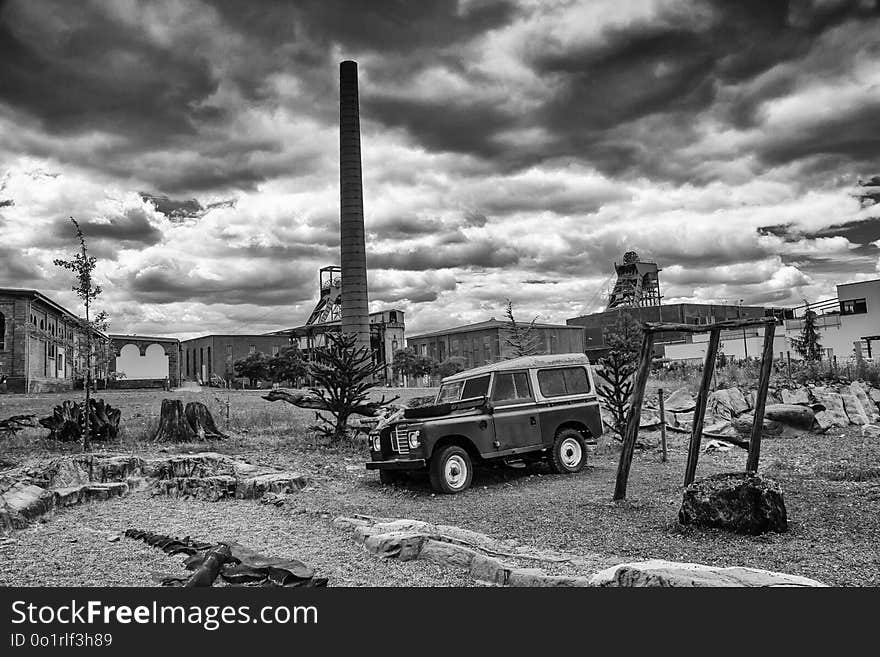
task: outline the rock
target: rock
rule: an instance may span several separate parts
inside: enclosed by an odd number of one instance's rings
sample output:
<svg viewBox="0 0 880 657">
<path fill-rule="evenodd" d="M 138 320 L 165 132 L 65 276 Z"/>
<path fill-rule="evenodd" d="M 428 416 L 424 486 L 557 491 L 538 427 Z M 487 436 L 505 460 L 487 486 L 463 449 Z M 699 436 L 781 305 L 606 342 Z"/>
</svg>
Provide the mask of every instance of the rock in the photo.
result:
<svg viewBox="0 0 880 657">
<path fill-rule="evenodd" d="M 867 393 L 864 385 L 860 382 L 852 382 L 850 385 L 850 391 L 864 410 L 868 423 L 877 422 L 880 418 L 880 414 L 878 414 L 876 405 L 870 398 Z"/>
<path fill-rule="evenodd" d="M 718 440 L 710 440 L 704 444 L 703 451 L 704 453 L 723 452 L 727 452 L 731 450 L 731 446 L 727 443 L 722 442 Z"/>
<path fill-rule="evenodd" d="M 848 426 L 850 422 L 845 410 L 843 399 L 841 395 L 825 387 L 815 387 L 812 392 L 816 402 L 812 407 L 815 413 L 815 418 L 820 430 L 825 431 L 832 427 L 838 427 L 842 428 Z"/>
<path fill-rule="evenodd" d="M 859 425 L 863 425 L 869 422 L 866 410 L 859 399 L 857 395 L 853 394 L 852 390 L 848 387 L 844 387 L 840 389 L 840 394 L 843 401 L 846 414 L 851 424 Z"/>
<path fill-rule="evenodd" d="M 815 415 L 812 409 L 805 406 L 786 404 L 770 404 L 765 407 L 765 418 L 779 422 L 789 427 L 805 430 L 810 430 L 814 424 Z"/>
<path fill-rule="evenodd" d="M 685 489 L 679 519 L 682 524 L 692 524 L 702 527 L 715 527 L 735 532 L 756 535 L 770 531 L 783 532 L 787 530 L 787 518 L 782 489 L 778 483 L 753 474 L 741 473 L 725 473 L 710 476 L 694 482 Z"/>
<path fill-rule="evenodd" d="M 620 564 L 601 571 L 589 578 L 589 585 L 597 587 L 823 587 L 827 585 L 815 580 L 795 575 L 745 567 L 731 567 L 725 568 L 693 563 L 684 563 L 659 560 Z"/>
<path fill-rule="evenodd" d="M 708 396 L 706 412 L 720 419 L 731 420 L 736 416 L 748 410 L 748 405 L 740 390 L 735 388 L 717 390 Z"/>
<path fill-rule="evenodd" d="M 4 530 L 24 528 L 29 522 L 42 517 L 53 512 L 55 507 L 55 497 L 52 492 L 33 484 L 18 482 L 0 494 L 0 529 Z"/>
<path fill-rule="evenodd" d="M 732 423 L 732 427 L 738 435 L 749 436 L 754 422 L 754 414 L 751 412 L 747 412 L 734 419 Z M 786 433 L 784 424 L 775 420 L 769 418 L 765 415 L 762 424 L 762 436 L 775 437 L 781 436 Z M 790 431 L 787 433 L 796 433 Z"/>
<path fill-rule="evenodd" d="M 782 404 L 799 405 L 810 405 L 813 401 L 811 398 L 810 392 L 806 387 L 801 387 L 793 390 L 783 389 L 781 393 Z"/>
<path fill-rule="evenodd" d="M 642 409 L 639 426 L 640 429 L 651 429 L 659 427 L 660 423 L 658 412 L 651 409 Z"/>
<path fill-rule="evenodd" d="M 673 392 L 669 397 L 664 400 L 664 408 L 675 413 L 679 413 L 692 412 L 696 406 L 696 402 L 689 392 L 684 387 Z"/>
</svg>

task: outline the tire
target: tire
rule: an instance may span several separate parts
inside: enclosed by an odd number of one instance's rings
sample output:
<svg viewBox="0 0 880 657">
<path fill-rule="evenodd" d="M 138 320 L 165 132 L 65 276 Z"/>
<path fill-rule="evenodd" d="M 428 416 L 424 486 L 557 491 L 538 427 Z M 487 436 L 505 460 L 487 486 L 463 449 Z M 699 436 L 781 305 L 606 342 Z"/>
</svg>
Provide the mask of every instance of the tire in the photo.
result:
<svg viewBox="0 0 880 657">
<path fill-rule="evenodd" d="M 585 466 L 587 459 L 587 453 L 585 441 L 581 433 L 574 428 L 566 428 L 559 431 L 556 435 L 549 459 L 552 470 L 558 474 L 573 474 L 581 471 Z"/>
<path fill-rule="evenodd" d="M 402 482 L 403 477 L 402 474 L 393 470 L 387 470 L 383 469 L 379 471 L 379 478 L 381 483 L 385 485 L 390 485 Z"/>
<path fill-rule="evenodd" d="M 454 494 L 462 492 L 470 486 L 473 476 L 473 465 L 470 457 L 464 449 L 456 445 L 450 445 L 440 449 L 431 459 L 429 472 L 431 485 L 436 492 L 446 494 Z"/>
</svg>

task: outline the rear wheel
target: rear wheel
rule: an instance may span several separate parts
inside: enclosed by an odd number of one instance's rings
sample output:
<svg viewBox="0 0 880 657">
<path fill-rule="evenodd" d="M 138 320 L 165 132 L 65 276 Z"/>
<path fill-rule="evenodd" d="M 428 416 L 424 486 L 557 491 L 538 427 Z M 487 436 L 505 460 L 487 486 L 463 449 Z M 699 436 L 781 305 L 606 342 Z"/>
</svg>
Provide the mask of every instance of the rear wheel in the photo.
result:
<svg viewBox="0 0 880 657">
<path fill-rule="evenodd" d="M 446 494 L 455 494 L 465 490 L 471 485 L 473 474 L 473 465 L 470 457 L 464 449 L 456 445 L 450 445 L 440 449 L 430 460 L 430 482 L 435 491 Z"/>
<path fill-rule="evenodd" d="M 570 474 L 580 472 L 586 464 L 587 454 L 584 438 L 580 432 L 572 428 L 566 428 L 557 433 L 550 457 L 550 464 L 553 471 L 559 474 Z"/>
</svg>

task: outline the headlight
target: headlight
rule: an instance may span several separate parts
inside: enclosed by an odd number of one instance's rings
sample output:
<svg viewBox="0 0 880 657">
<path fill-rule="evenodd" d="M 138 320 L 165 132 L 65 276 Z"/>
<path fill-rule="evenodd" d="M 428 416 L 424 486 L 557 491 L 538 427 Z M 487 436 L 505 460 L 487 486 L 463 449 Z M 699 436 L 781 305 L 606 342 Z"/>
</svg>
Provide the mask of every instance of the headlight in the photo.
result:
<svg viewBox="0 0 880 657">
<path fill-rule="evenodd" d="M 379 452 L 381 450 L 380 435 L 375 435 L 371 437 L 371 443 L 373 451 Z"/>
<path fill-rule="evenodd" d="M 414 431 L 408 431 L 408 440 L 410 448 L 414 449 L 419 447 L 420 443 L 420 433 L 419 429 Z"/>
</svg>

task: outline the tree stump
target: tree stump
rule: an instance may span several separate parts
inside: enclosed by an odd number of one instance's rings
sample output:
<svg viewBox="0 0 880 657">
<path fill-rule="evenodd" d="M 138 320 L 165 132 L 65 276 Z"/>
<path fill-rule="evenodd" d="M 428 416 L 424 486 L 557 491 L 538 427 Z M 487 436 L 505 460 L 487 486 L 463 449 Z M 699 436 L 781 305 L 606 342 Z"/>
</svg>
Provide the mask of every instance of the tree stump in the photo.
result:
<svg viewBox="0 0 880 657">
<path fill-rule="evenodd" d="M 53 409 L 53 415 L 39 420 L 40 425 L 50 430 L 49 438 L 65 442 L 77 442 L 81 440 L 85 421 L 84 402 L 77 403 L 68 399 Z M 91 439 L 98 441 L 114 440 L 117 436 L 122 411 L 113 407 L 102 399 L 91 399 L 89 407 L 89 424 Z"/>
<path fill-rule="evenodd" d="M 219 431 L 209 410 L 206 405 L 200 402 L 187 402 L 184 413 L 186 419 L 196 436 L 199 440 L 214 439 L 224 439 L 229 437 Z"/>
<path fill-rule="evenodd" d="M 79 420 L 79 407 L 72 401 L 68 400 L 54 407 L 52 416 L 40 419 L 38 424 L 50 430 L 49 438 L 63 442 L 78 442 L 81 438 L 82 432 Z"/>
<path fill-rule="evenodd" d="M 153 440 L 157 442 L 189 442 L 194 440 L 196 435 L 186 418 L 182 401 L 178 399 L 164 399 L 161 406 L 159 426 Z"/>
</svg>

